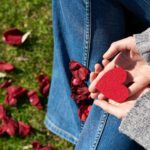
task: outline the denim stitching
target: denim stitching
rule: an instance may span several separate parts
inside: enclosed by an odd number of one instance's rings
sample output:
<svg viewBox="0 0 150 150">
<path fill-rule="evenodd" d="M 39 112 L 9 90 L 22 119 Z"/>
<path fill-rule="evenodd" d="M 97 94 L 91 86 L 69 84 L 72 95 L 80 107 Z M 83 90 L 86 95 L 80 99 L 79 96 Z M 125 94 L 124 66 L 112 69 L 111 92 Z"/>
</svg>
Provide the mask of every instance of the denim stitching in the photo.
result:
<svg viewBox="0 0 150 150">
<path fill-rule="evenodd" d="M 81 129 L 82 130 L 84 126 L 84 122 L 81 122 L 81 127 L 80 125 Z"/>
<path fill-rule="evenodd" d="M 44 121 L 44 123 L 47 127 L 48 128 L 50 129 L 51 127 L 51 130 L 60 136 L 64 138 L 74 144 L 76 144 L 78 142 L 78 138 L 77 138 L 69 133 L 62 129 L 57 126 L 52 122 L 50 120 L 48 117 L 47 115 Z"/>
<path fill-rule="evenodd" d="M 105 127 L 108 117 L 109 116 L 108 113 L 104 112 L 103 116 L 102 114 L 102 119 L 100 119 L 100 124 L 97 130 L 97 135 L 96 133 L 95 141 L 92 146 L 90 150 L 96 150 L 97 146 L 98 143 L 102 135 L 104 127 Z"/>
<path fill-rule="evenodd" d="M 86 8 L 85 12 L 86 10 L 85 19 L 85 27 L 84 42 L 84 51 L 83 49 L 84 53 L 83 60 L 83 65 L 87 67 L 88 67 L 89 63 L 89 54 L 90 50 L 91 38 L 91 0 L 86 0 L 85 3 L 86 7 L 85 10 Z"/>
<path fill-rule="evenodd" d="M 85 10 L 84 25 L 85 28 L 84 33 L 84 40 L 83 55 L 83 59 L 82 63 L 83 62 L 82 64 L 87 67 L 88 67 L 89 55 L 90 49 L 91 33 L 91 5 L 90 1 L 92 0 L 85 0 Z M 80 127 L 82 131 L 82 129 L 84 125 L 84 124 L 82 121 Z"/>
</svg>

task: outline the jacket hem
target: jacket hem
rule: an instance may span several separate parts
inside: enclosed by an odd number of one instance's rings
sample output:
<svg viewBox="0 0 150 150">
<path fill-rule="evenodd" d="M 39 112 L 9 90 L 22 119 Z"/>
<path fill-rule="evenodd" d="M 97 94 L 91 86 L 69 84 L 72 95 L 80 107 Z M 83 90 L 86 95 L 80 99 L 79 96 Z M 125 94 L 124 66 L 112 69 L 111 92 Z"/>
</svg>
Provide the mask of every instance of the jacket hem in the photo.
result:
<svg viewBox="0 0 150 150">
<path fill-rule="evenodd" d="M 46 116 L 44 122 L 45 125 L 47 129 L 51 131 L 53 133 L 64 139 L 73 144 L 76 145 L 78 141 L 78 138 L 77 138 L 71 134 L 57 126 L 53 123 L 47 115 Z"/>
</svg>

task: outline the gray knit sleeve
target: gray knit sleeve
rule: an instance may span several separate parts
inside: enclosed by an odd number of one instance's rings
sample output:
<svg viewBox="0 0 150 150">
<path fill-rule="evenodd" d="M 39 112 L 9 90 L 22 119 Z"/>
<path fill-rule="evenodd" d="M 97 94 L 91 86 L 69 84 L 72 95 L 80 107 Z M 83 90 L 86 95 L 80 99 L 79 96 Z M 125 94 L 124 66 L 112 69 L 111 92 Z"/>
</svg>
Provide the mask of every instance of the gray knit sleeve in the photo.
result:
<svg viewBox="0 0 150 150">
<path fill-rule="evenodd" d="M 139 98 L 138 98 L 136 103 L 134 107 L 132 108 L 128 114 L 122 121 L 119 128 L 119 131 L 125 134 L 134 140 L 145 148 L 145 149 L 150 150 L 150 91 L 148 91 Z M 147 29 L 147 30 L 140 34 L 135 34 L 134 36 L 136 40 L 136 42 L 137 48 L 142 57 L 150 64 L 150 28 Z"/>
<path fill-rule="evenodd" d="M 139 98 L 138 98 L 136 103 L 133 109 L 131 109 L 127 116 L 123 119 L 120 125 L 119 130 L 121 132 L 125 134 L 130 137 L 130 138 L 134 140 L 145 148 L 145 149 L 150 150 L 150 91 L 148 91 Z"/>
<path fill-rule="evenodd" d="M 147 29 L 147 30 L 139 34 L 134 34 L 133 36 L 135 37 L 136 43 L 137 48 L 142 57 L 150 64 L 150 28 Z"/>
</svg>

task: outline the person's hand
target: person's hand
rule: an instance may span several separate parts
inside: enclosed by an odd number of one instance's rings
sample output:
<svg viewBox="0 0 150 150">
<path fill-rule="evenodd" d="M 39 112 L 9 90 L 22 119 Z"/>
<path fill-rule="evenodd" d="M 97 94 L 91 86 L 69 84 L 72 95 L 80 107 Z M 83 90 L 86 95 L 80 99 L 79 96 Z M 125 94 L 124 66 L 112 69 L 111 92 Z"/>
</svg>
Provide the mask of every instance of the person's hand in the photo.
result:
<svg viewBox="0 0 150 150">
<path fill-rule="evenodd" d="M 109 70 L 115 67 L 115 66 L 119 66 L 125 69 L 128 73 L 128 77 L 126 83 L 126 85 L 130 85 L 128 87 L 130 96 L 134 95 L 145 87 L 150 83 L 150 67 L 144 60 L 140 55 L 137 50 L 134 37 L 129 37 L 124 39 L 113 43 L 105 54 L 103 55 L 104 59 L 102 62 L 104 65 L 105 63 L 108 65 L 105 65 L 104 70 L 100 72 L 96 78 L 93 81 L 89 87 L 89 91 L 91 92 L 91 96 L 94 100 L 98 96 L 99 99 L 103 99 L 105 98 L 103 94 L 99 93 L 96 89 L 95 86 L 99 79 Z M 108 60 L 110 59 L 113 58 L 113 60 L 109 62 Z M 119 55 L 118 53 L 119 51 Z"/>
<path fill-rule="evenodd" d="M 94 104 L 100 107 L 105 111 L 115 116 L 120 119 L 124 118 L 128 113 L 134 106 L 138 97 L 139 97 L 143 94 L 149 90 L 150 90 L 150 88 L 146 88 L 144 89 L 143 89 L 138 92 L 134 95 L 130 97 L 127 101 L 122 103 L 118 103 L 112 100 L 111 99 L 107 100 L 98 99 L 94 100 Z M 92 82 L 102 70 L 102 66 L 100 64 L 96 64 L 95 67 L 95 71 L 93 72 L 91 72 L 90 77 L 90 81 Z M 103 63 L 104 67 L 105 66 L 110 62 L 105 63 L 107 62 Z M 93 92 L 92 94 L 94 94 Z"/>
</svg>

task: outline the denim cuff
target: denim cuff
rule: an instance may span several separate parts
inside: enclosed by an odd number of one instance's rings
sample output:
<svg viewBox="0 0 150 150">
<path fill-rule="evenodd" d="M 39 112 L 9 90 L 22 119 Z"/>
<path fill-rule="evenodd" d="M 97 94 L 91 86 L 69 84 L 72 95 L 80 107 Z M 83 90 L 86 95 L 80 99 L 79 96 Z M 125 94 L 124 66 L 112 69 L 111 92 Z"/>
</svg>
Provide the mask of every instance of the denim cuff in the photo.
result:
<svg viewBox="0 0 150 150">
<path fill-rule="evenodd" d="M 128 114 L 122 121 L 119 128 L 119 131 L 125 134 L 148 150 L 150 150 L 150 91 L 148 91 L 139 98 L 138 98 L 136 103 L 134 107 L 132 108 Z"/>
<path fill-rule="evenodd" d="M 145 60 L 147 62 L 150 64 L 150 28 L 147 29 L 147 30 L 139 34 L 134 34 L 133 36 L 135 37 L 137 49 L 141 55 Z"/>
</svg>

